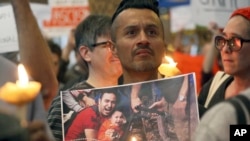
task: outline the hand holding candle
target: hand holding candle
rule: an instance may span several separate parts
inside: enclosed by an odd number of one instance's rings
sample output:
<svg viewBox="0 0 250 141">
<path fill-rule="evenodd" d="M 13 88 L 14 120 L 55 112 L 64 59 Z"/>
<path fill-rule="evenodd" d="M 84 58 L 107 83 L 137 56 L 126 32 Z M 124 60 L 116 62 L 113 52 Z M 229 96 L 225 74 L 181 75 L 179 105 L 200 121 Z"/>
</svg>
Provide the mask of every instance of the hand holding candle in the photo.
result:
<svg viewBox="0 0 250 141">
<path fill-rule="evenodd" d="M 18 72 L 19 80 L 17 80 L 16 84 L 11 82 L 7 82 L 4 86 L 0 88 L 0 99 L 2 99 L 2 100 L 15 105 L 24 105 L 31 101 L 35 99 L 41 88 L 41 84 L 39 82 L 31 81 L 29 83 L 28 76 L 23 65 L 19 65 L 18 68 Z"/>
<path fill-rule="evenodd" d="M 174 62 L 173 59 L 167 56 L 165 56 L 165 58 L 168 63 L 163 63 L 159 66 L 158 70 L 160 73 L 166 77 L 174 76 L 177 75 L 181 74 L 180 70 L 176 67 L 177 63 Z"/>
</svg>

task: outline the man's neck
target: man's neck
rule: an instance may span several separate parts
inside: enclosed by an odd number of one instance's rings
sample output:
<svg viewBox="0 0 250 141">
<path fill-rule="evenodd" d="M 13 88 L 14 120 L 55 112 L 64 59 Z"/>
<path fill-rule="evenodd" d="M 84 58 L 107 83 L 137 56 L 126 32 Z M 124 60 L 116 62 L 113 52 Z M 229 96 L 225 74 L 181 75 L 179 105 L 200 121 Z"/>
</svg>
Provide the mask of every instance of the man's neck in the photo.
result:
<svg viewBox="0 0 250 141">
<path fill-rule="evenodd" d="M 111 78 L 106 79 L 97 77 L 91 77 L 91 76 L 85 81 L 94 87 L 96 88 L 101 87 L 106 87 L 118 85 L 118 77 L 117 79 Z"/>
<path fill-rule="evenodd" d="M 145 81 L 155 80 L 158 79 L 158 72 L 143 72 L 129 73 L 129 74 L 124 72 L 123 75 L 123 84 L 133 83 Z"/>
</svg>

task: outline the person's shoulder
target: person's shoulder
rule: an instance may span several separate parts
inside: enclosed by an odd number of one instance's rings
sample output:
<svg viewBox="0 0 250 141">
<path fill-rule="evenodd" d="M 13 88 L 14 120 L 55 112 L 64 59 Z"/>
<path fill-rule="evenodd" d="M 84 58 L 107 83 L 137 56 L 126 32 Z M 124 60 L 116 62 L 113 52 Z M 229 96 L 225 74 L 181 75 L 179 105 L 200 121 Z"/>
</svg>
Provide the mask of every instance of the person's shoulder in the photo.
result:
<svg viewBox="0 0 250 141">
<path fill-rule="evenodd" d="M 219 121 L 223 121 L 223 120 L 227 122 L 231 122 L 231 123 L 236 121 L 236 119 L 234 115 L 235 115 L 235 110 L 234 106 L 230 103 L 226 101 L 222 101 L 224 102 L 221 102 L 215 105 L 205 113 L 206 114 L 202 117 L 201 122 L 204 121 L 210 121 L 206 123 L 210 124 L 211 122 L 215 122 L 214 123 Z M 228 120 L 224 120 L 225 117 L 231 117 L 226 119 L 230 119 Z"/>
<path fill-rule="evenodd" d="M 64 87 L 59 90 L 66 90 L 70 89 L 79 85 L 82 85 L 85 81 L 86 79 L 82 77 L 77 77 L 79 78 L 76 78 L 67 82 L 62 86 Z"/>
<path fill-rule="evenodd" d="M 92 86 L 85 81 L 83 81 L 78 83 L 77 83 L 73 85 L 70 89 L 70 90 L 83 89 L 89 89 L 94 87 Z"/>
<path fill-rule="evenodd" d="M 55 114 L 59 114 L 58 110 L 59 111 L 61 111 L 61 96 L 59 95 L 57 95 L 53 100 L 50 107 L 48 111 L 48 117 L 52 117 L 51 116 L 53 117 Z"/>
<path fill-rule="evenodd" d="M 88 107 L 87 107 L 79 112 L 77 115 L 77 117 L 81 119 L 82 117 L 87 120 L 88 119 L 90 119 L 94 117 L 98 117 L 99 113 L 96 109 L 98 109 L 97 105 L 96 107 L 94 106 L 90 106 Z"/>
<path fill-rule="evenodd" d="M 232 104 L 229 103 L 225 101 L 224 101 L 215 105 L 204 114 L 197 128 L 196 127 L 196 132 L 194 138 L 195 138 L 194 141 L 201 141 L 199 140 L 207 141 L 226 140 L 230 139 L 229 138 L 229 128 L 231 124 L 236 124 L 237 120 L 235 114 L 236 116 L 236 112 Z"/>
<path fill-rule="evenodd" d="M 55 97 L 54 98 L 52 101 L 51 106 L 52 107 L 57 106 L 55 105 L 60 105 L 61 103 L 61 95 L 60 94 Z"/>
<path fill-rule="evenodd" d="M 236 100 L 234 99 L 238 97 L 236 96 L 234 97 L 229 99 L 221 102 L 215 105 L 208 110 L 202 118 L 201 121 L 201 123 L 207 123 L 211 126 L 212 125 L 211 123 L 215 124 L 219 121 L 221 121 L 221 123 L 230 124 L 237 124 L 237 110 L 235 106 L 233 105 L 232 100 Z M 239 95 L 240 96 L 242 95 L 246 97 L 250 100 L 250 88 L 246 90 L 241 92 Z M 226 117 L 228 118 L 225 118 Z"/>
<path fill-rule="evenodd" d="M 243 116 L 242 113 L 243 112 L 239 112 L 241 108 L 245 109 L 241 106 L 245 104 L 244 103 L 239 97 L 245 96 L 248 103 L 250 99 L 250 88 L 246 90 L 241 92 L 240 93 L 240 94 L 229 99 L 223 101 L 215 105 L 208 110 L 203 116 L 197 128 L 196 127 L 195 140 L 193 141 L 199 141 L 201 140 L 206 141 L 225 140 L 229 140 L 229 129 L 230 125 L 234 125 L 239 124 L 239 114 L 241 118 Z M 239 104 L 240 106 L 241 107 L 238 107 L 234 104 L 235 102 Z M 246 119 L 246 122 L 249 122 L 249 119 Z M 243 114 L 244 113 L 248 110 L 244 110 Z"/>
<path fill-rule="evenodd" d="M 217 130 L 217 128 L 219 125 L 230 124 L 234 124 L 236 123 L 235 110 L 232 104 L 228 103 L 230 102 L 223 101 L 215 105 L 206 112 L 202 117 L 200 122 L 200 126 L 205 126 L 210 129 L 214 129 Z M 225 118 L 226 117 L 228 118 Z"/>
<path fill-rule="evenodd" d="M 241 92 L 241 94 L 245 96 L 250 100 L 250 88 L 247 89 Z"/>
</svg>

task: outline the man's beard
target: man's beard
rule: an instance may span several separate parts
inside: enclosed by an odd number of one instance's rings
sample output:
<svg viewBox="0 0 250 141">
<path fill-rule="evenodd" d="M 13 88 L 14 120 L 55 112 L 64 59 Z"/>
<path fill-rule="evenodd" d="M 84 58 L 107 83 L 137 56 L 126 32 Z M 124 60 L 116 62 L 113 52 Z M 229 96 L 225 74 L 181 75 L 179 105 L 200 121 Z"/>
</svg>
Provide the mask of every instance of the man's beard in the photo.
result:
<svg viewBox="0 0 250 141">
<path fill-rule="evenodd" d="M 135 71 L 142 72 L 151 71 L 158 68 L 158 64 L 154 63 L 156 62 L 148 61 L 143 61 L 141 62 L 137 62 L 133 64 L 132 63 L 132 67 Z"/>
</svg>

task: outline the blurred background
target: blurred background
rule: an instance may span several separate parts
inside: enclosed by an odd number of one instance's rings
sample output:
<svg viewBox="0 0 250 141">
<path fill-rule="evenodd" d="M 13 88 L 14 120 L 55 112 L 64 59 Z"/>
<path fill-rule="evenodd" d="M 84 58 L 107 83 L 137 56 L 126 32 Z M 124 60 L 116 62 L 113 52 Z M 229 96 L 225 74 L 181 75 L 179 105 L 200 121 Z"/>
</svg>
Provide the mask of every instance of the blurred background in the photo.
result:
<svg viewBox="0 0 250 141">
<path fill-rule="evenodd" d="M 250 5 L 250 0 L 205 0 L 159 0 L 160 15 L 164 26 L 165 40 L 167 43 L 166 50 L 166 54 L 171 56 L 177 64 L 182 73 L 196 72 L 197 82 L 201 82 L 201 72 L 204 56 L 213 45 L 209 44 L 213 41 L 215 30 L 219 30 L 222 31 L 225 24 L 229 17 L 231 12 L 237 8 Z M 30 0 L 32 10 L 45 37 L 54 41 L 63 49 L 67 44 L 70 31 L 83 19 L 90 14 L 103 14 L 111 16 L 114 12 L 121 0 Z M 16 31 L 11 29 L 15 29 L 15 23 L 11 24 L 5 17 L 11 13 L 7 10 L 0 10 L 0 31 L 5 34 L 0 34 L 0 53 L 1 52 L 13 51 L 18 50 Z M 73 51 L 70 55 L 70 63 L 69 67 L 77 61 L 74 54 Z M 8 5 L 9 0 L 0 0 L 0 9 Z M 220 70 L 219 65 L 215 63 L 213 70 L 214 71 Z M 202 84 L 201 83 L 197 83 L 197 90 L 199 90 Z M 8 39 L 11 42 L 1 42 L 1 41 Z M 4 47 L 8 47 L 8 49 L 4 49 Z"/>
</svg>

